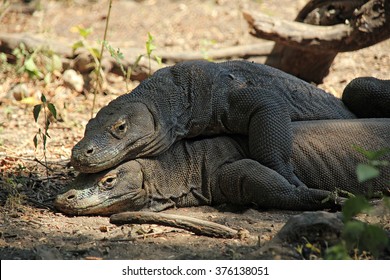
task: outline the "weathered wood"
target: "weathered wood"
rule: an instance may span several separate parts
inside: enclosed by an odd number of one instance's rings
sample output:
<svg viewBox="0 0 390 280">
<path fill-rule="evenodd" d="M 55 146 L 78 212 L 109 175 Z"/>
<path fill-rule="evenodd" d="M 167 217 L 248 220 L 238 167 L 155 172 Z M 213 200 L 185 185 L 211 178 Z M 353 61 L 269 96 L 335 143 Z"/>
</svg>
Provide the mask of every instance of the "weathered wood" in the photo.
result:
<svg viewBox="0 0 390 280">
<path fill-rule="evenodd" d="M 232 58 L 241 58 L 259 56 L 265 56 L 269 55 L 273 48 L 274 42 L 262 42 L 260 43 L 228 47 L 216 50 L 210 50 L 204 53 L 198 51 L 180 52 L 176 52 L 160 50 L 156 50 L 155 54 L 162 58 L 165 63 L 172 63 L 189 60 L 209 59 L 218 60 Z M 0 51 L 10 53 L 16 48 L 23 44 L 29 49 L 34 50 L 38 48 L 48 49 L 63 57 L 70 58 L 75 58 L 75 56 L 82 54 L 87 54 L 86 51 L 78 50 L 76 54 L 73 53 L 71 44 L 63 39 L 50 39 L 41 37 L 38 35 L 23 33 L 12 34 L 6 33 L 0 33 Z M 135 63 L 137 57 L 146 51 L 141 48 L 124 48 L 120 50 L 124 55 L 124 59 L 122 62 L 125 68 L 130 67 Z M 145 57 L 139 61 L 138 66 L 133 72 L 132 78 L 138 80 L 142 80 L 146 78 L 149 73 L 149 63 Z M 109 56 L 105 56 L 103 65 L 110 65 L 113 71 L 121 74 L 119 65 L 117 61 Z M 152 73 L 161 67 L 166 66 L 165 64 L 160 66 L 154 61 L 152 61 Z"/>
<path fill-rule="evenodd" d="M 300 22 L 283 20 L 271 17 L 258 13 L 254 14 L 249 12 L 244 12 L 244 17 L 252 28 L 251 32 L 254 36 L 275 41 L 296 48 L 308 50 L 315 52 L 320 51 L 331 52 L 335 51 L 339 52 L 354 51 L 377 43 L 390 38 L 390 0 L 370 0 L 352 13 L 353 17 L 347 20 L 347 23 L 337 24 L 326 26 L 313 25 Z"/>
<path fill-rule="evenodd" d="M 332 50 L 339 51 L 340 45 L 339 43 L 349 38 L 350 34 L 353 30 L 350 25 L 340 24 L 332 26 L 318 26 L 297 22 L 274 18 L 260 13 L 255 13 L 243 12 L 244 17 L 252 29 L 251 29 L 250 33 L 255 36 L 264 39 L 271 40 L 296 48 L 306 50 L 309 48 L 311 51 L 322 52 Z"/>
<path fill-rule="evenodd" d="M 176 62 L 190 60 L 208 59 L 217 60 L 231 58 L 239 58 L 259 56 L 268 56 L 271 52 L 273 48 L 274 44 L 273 42 L 262 42 L 262 43 L 243 45 L 233 46 L 220 49 L 216 50 L 213 49 L 208 51 L 204 54 L 200 52 L 193 51 L 187 52 L 179 52 L 157 51 L 156 53 L 165 60 L 171 62 Z"/>
<path fill-rule="evenodd" d="M 320 83 L 329 72 L 329 68 L 338 52 L 353 51 L 370 46 L 390 38 L 390 0 L 311 0 L 299 13 L 294 23 L 248 12 L 244 15 L 252 29 L 252 34 L 257 37 L 276 41 L 275 47 L 265 63 L 308 81 Z"/>
<path fill-rule="evenodd" d="M 184 229 L 192 232 L 198 235 L 203 235 L 212 237 L 227 238 L 239 238 L 239 233 L 238 231 L 222 225 L 213 222 L 201 220 L 199 219 L 185 216 L 158 212 L 124 212 L 112 215 L 109 222 L 117 225 L 130 224 L 134 223 L 137 224 L 156 224 L 173 227 Z"/>
</svg>

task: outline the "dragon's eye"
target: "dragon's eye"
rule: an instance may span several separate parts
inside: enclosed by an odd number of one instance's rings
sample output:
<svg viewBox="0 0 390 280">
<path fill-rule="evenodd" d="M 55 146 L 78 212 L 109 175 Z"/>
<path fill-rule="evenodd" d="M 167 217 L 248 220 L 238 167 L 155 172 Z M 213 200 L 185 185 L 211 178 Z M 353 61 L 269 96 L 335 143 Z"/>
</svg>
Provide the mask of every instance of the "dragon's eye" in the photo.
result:
<svg viewBox="0 0 390 280">
<path fill-rule="evenodd" d="M 123 133 L 124 132 L 125 132 L 127 127 L 126 122 L 125 120 L 121 120 L 119 121 L 116 123 L 115 123 L 113 127 L 115 131 Z"/>
<path fill-rule="evenodd" d="M 117 174 L 111 174 L 104 177 L 100 180 L 99 185 L 100 187 L 106 190 L 109 189 L 113 188 L 115 184 L 117 176 L 115 175 Z"/>
<path fill-rule="evenodd" d="M 123 131 L 126 129 L 126 128 L 125 124 L 121 124 L 123 125 L 118 126 L 118 130 Z"/>
</svg>

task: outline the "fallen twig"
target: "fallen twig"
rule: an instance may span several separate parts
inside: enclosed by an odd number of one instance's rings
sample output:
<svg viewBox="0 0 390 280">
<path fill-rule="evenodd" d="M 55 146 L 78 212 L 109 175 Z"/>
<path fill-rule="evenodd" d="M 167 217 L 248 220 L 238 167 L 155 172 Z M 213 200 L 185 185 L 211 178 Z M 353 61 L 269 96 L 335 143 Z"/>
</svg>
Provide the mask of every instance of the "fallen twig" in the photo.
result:
<svg viewBox="0 0 390 280">
<path fill-rule="evenodd" d="M 168 230 L 159 232 L 155 232 L 142 234 L 132 237 L 126 238 L 120 238 L 106 239 L 103 241 L 116 242 L 125 242 L 134 241 L 138 239 L 142 239 L 152 237 L 156 237 L 160 236 L 164 234 L 175 232 L 185 232 L 185 230 L 183 230 L 175 228 L 175 229 Z"/>
<path fill-rule="evenodd" d="M 217 49 L 213 49 L 209 50 L 205 53 L 193 51 L 180 52 L 158 51 L 156 52 L 162 59 L 171 62 L 177 62 L 191 60 L 198 60 L 205 59 L 206 55 L 208 59 L 217 60 L 232 58 L 240 58 L 247 57 L 264 56 L 268 56 L 273 48 L 274 44 L 273 42 L 262 42 L 260 43 L 234 46 Z"/>
<path fill-rule="evenodd" d="M 34 161 L 40 164 L 46 168 L 46 169 L 51 171 L 52 173 L 54 170 L 52 168 L 48 167 L 49 166 L 45 163 L 41 161 L 36 158 L 34 158 Z M 49 176 L 46 177 L 49 178 Z"/>
<path fill-rule="evenodd" d="M 239 238 L 239 231 L 230 228 L 213 222 L 201 220 L 196 218 L 172 214 L 163 213 L 147 212 L 124 212 L 122 213 L 115 214 L 110 217 L 110 222 L 117 225 L 130 224 L 128 223 L 145 224 L 156 224 L 174 227 L 184 229 L 192 232 L 198 235 L 203 235 L 212 237 L 227 238 Z"/>
</svg>

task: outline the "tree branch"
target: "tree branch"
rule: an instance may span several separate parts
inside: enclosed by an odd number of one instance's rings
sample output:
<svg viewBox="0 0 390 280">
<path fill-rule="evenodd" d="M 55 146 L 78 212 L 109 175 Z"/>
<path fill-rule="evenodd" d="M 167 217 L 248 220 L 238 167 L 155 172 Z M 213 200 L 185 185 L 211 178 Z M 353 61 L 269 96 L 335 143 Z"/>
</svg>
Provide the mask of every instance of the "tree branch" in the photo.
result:
<svg viewBox="0 0 390 280">
<path fill-rule="evenodd" d="M 348 24 L 337 24 L 329 26 L 313 25 L 295 21 L 289 21 L 275 18 L 259 13 L 253 14 L 247 11 L 243 12 L 244 17 L 247 21 L 251 28 L 251 34 L 257 37 L 264 39 L 272 40 L 296 49 L 303 49 L 312 52 L 321 52 L 332 53 L 353 51 L 376 44 L 377 43 L 390 38 L 390 0 L 371 0 L 352 12 L 351 18 L 347 20 Z"/>
<path fill-rule="evenodd" d="M 321 83 L 323 79 L 329 72 L 330 65 L 339 52 L 353 51 L 370 46 L 390 38 L 390 0 L 310 0 L 299 13 L 294 22 L 272 18 L 265 15 L 248 12 L 243 13 L 251 28 L 252 35 L 265 39 L 273 40 L 277 43 L 265 62 L 266 64 L 284 71 L 310 82 Z"/>
<path fill-rule="evenodd" d="M 198 235 L 203 235 L 212 237 L 227 238 L 239 238 L 239 231 L 230 228 L 213 222 L 200 220 L 195 218 L 184 216 L 164 213 L 148 212 L 144 212 L 124 212 L 112 215 L 109 222 L 118 225 L 129 224 L 133 223 L 140 224 L 156 224 L 184 229 L 192 232 Z"/>
<path fill-rule="evenodd" d="M 176 52 L 160 51 L 156 51 L 157 55 L 168 61 L 175 62 L 190 60 L 198 60 L 207 58 L 215 60 L 224 59 L 235 57 L 241 58 L 239 57 L 260 56 L 268 56 L 272 50 L 274 43 L 272 42 L 260 42 L 262 43 L 235 46 L 223 48 L 216 50 L 212 49 L 212 50 L 207 51 L 203 54 L 200 52 Z"/>
<path fill-rule="evenodd" d="M 319 26 L 306 24 L 297 22 L 274 18 L 260 13 L 253 14 L 248 11 L 243 12 L 244 17 L 252 29 L 251 29 L 250 33 L 255 36 L 264 39 L 272 40 L 298 49 L 306 49 L 310 48 L 311 51 L 323 51 L 327 52 L 331 49 L 337 51 L 339 51 L 340 42 L 346 40 L 350 35 L 353 30 L 349 25 L 339 24 L 332 26 Z"/>
</svg>

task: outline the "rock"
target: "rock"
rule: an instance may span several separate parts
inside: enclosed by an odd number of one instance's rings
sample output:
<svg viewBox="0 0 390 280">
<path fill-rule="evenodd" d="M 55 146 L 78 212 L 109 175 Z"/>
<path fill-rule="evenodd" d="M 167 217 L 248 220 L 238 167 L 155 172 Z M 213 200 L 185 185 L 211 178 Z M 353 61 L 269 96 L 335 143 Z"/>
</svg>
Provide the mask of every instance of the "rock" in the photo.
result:
<svg viewBox="0 0 390 280">
<path fill-rule="evenodd" d="M 101 66 L 104 72 L 107 73 L 112 72 L 114 67 L 113 59 L 110 57 L 108 58 L 103 58 L 102 60 L 102 64 Z"/>
<path fill-rule="evenodd" d="M 331 213 L 323 211 L 319 211 L 315 212 L 307 212 L 291 217 L 283 227 L 277 234 L 275 238 L 277 238 L 284 242 L 291 243 L 296 242 L 300 242 L 302 237 L 304 237 L 312 243 L 325 239 L 329 242 L 333 242 L 338 240 L 344 225 L 342 221 L 341 214 L 337 213 Z"/>
<path fill-rule="evenodd" d="M 340 239 L 341 232 L 344 226 L 340 213 L 330 213 L 322 211 L 317 211 L 315 212 L 307 212 L 291 217 L 274 238 L 259 249 L 253 252 L 246 257 L 249 259 L 302 259 L 303 257 L 298 251 L 297 249 L 302 242 L 307 243 L 308 242 L 314 244 L 318 242 L 327 244 L 327 246 L 331 246 L 337 243 Z"/>
<path fill-rule="evenodd" d="M 16 99 L 14 100 L 20 101 L 24 98 L 28 97 L 29 92 L 28 88 L 26 84 L 17 84 L 10 90 L 9 95 L 14 97 Z"/>
<path fill-rule="evenodd" d="M 82 75 L 78 74 L 75 70 L 71 69 L 69 69 L 64 72 L 63 77 L 64 84 L 68 87 L 77 91 L 78 92 L 83 92 L 84 82 Z"/>
<path fill-rule="evenodd" d="M 81 73 L 87 73 L 91 72 L 94 68 L 95 67 L 93 61 L 92 57 L 87 53 L 81 53 L 75 58 L 74 63 L 74 65 L 75 69 Z"/>
<path fill-rule="evenodd" d="M 57 248 L 44 244 L 40 245 L 39 245 L 34 248 L 36 255 L 35 259 L 36 258 L 38 260 L 59 260 L 63 259 L 63 257 L 61 253 Z"/>
</svg>

